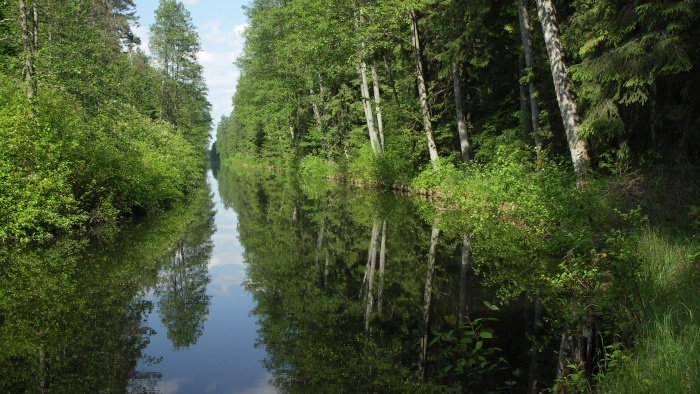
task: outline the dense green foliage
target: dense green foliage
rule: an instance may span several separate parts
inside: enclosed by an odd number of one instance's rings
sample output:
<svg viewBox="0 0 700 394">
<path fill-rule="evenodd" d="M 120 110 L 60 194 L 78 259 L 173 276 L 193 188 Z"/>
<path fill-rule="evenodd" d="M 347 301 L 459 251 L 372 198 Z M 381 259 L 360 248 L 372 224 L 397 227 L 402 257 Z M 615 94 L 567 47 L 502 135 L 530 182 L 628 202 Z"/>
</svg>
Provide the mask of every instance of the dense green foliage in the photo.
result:
<svg viewBox="0 0 700 394">
<path fill-rule="evenodd" d="M 0 136 L 4 144 L 0 154 L 0 240 L 25 240 L 43 238 L 91 224 L 110 223 L 122 216 L 154 212 L 169 206 L 199 185 L 205 163 L 205 150 L 211 121 L 201 78 L 192 77 L 197 83 L 175 78 L 150 66 L 148 58 L 133 45 L 138 41 L 129 28 L 133 18 L 133 1 L 127 0 L 69 2 L 15 0 L 0 4 L 0 68 Z M 167 115 L 172 101 L 159 100 L 163 85 L 183 86 L 175 100 L 179 100 L 180 115 L 175 120 Z M 191 39 L 196 45 L 198 38 L 189 24 Z M 179 8 L 180 16 L 187 20 L 186 10 Z"/>
<path fill-rule="evenodd" d="M 223 160 L 244 161 L 282 167 L 304 156 L 316 156 L 350 170 L 350 175 L 384 183 L 408 182 L 426 166 L 428 157 L 422 125 L 407 11 L 416 10 L 432 124 L 440 157 L 456 164 L 461 159 L 457 134 L 451 65 L 458 62 L 463 101 L 474 156 L 481 164 L 491 161 L 495 146 L 523 141 L 530 146 L 532 138 L 527 106 L 519 106 L 519 100 L 529 100 L 519 88 L 533 80 L 539 87 L 539 130 L 547 155 L 567 157 L 566 142 L 541 27 L 532 20 L 534 67 L 519 81 L 518 63 L 523 53 L 515 2 L 490 1 L 470 2 L 457 0 L 322 2 L 315 0 L 276 1 L 256 0 L 246 9 L 249 17 L 244 53 L 237 63 L 241 73 L 231 116 L 220 121 L 217 134 L 218 148 Z M 605 173 L 645 163 L 697 164 L 700 132 L 698 85 L 699 37 L 698 3 L 681 1 L 659 3 L 651 1 L 590 0 L 556 4 L 562 37 L 582 123 L 581 136 L 587 138 L 592 167 Z M 385 154 L 378 163 L 371 153 L 358 72 L 360 62 L 376 66 L 380 97 L 369 97 L 372 108 L 379 99 L 386 141 Z M 537 16 L 533 3 L 529 15 Z"/>
<path fill-rule="evenodd" d="M 516 2 L 443 0 L 381 1 L 254 0 L 247 9 L 249 19 L 243 56 L 236 62 L 241 71 L 231 115 L 222 119 L 217 129 L 217 150 L 224 164 L 244 163 L 293 171 L 308 181 L 329 175 L 354 178 L 378 186 L 404 185 L 441 192 L 444 203 L 465 213 L 452 223 L 443 216 L 439 228 L 455 237 L 470 236 L 474 271 L 499 288 L 503 301 L 525 292 L 538 293 L 562 339 L 560 377 L 570 376 L 560 388 L 588 389 L 598 380 L 603 390 L 618 390 L 604 372 L 619 380 L 623 374 L 649 373 L 655 364 L 676 370 L 679 390 L 692 390 L 697 379 L 687 368 L 653 356 L 653 340 L 667 334 L 669 352 L 679 352 L 683 346 L 696 346 L 697 281 L 682 290 L 667 282 L 652 291 L 642 284 L 650 276 L 666 277 L 657 257 L 648 255 L 638 241 L 665 224 L 674 223 L 674 239 L 689 239 L 689 256 L 668 266 L 697 264 L 697 243 L 690 237 L 693 224 L 697 227 L 698 173 L 700 138 L 699 17 L 698 1 L 633 1 L 609 0 L 555 1 L 553 19 L 558 21 L 564 65 L 551 56 L 552 30 L 540 28 L 538 12 L 551 5 L 551 1 L 523 2 L 532 19 L 532 67 L 519 66 L 524 51 Z M 463 164 L 457 127 L 454 84 L 460 87 L 473 161 Z M 694 294 L 689 303 L 674 297 L 652 309 L 645 291 Z M 562 85 L 571 86 L 574 116 L 562 108 Z M 383 149 L 377 151 L 373 127 L 383 122 Z M 529 100 L 537 100 L 536 124 L 530 124 Z M 571 84 L 552 76 L 567 65 Z M 427 130 L 431 124 L 438 153 L 429 152 L 430 136 Z M 656 376 L 640 392 L 663 385 Z M 425 223 L 432 222 L 432 208 L 424 208 Z M 539 88 L 536 96 L 525 95 L 531 83 Z M 584 150 L 577 163 L 572 145 Z M 572 144 L 571 129 L 584 144 Z M 634 347 L 652 349 L 629 356 Z M 695 358 L 684 353 L 689 365 L 696 365 Z M 535 149 L 535 140 L 542 140 L 542 153 Z M 428 90 L 424 97 L 420 83 L 423 78 Z M 685 274 L 696 278 L 697 270 Z"/>
<path fill-rule="evenodd" d="M 456 211 L 437 213 L 428 203 L 399 196 L 276 175 L 268 172 L 225 167 L 218 172 L 219 188 L 223 203 L 237 213 L 239 238 L 244 248 L 247 267 L 247 289 L 252 292 L 257 305 L 252 312 L 258 319 L 259 346 L 264 346 L 268 356 L 263 364 L 270 370 L 279 389 L 285 392 L 307 392 L 334 391 L 348 387 L 360 392 L 452 392 L 476 384 L 480 391 L 497 390 L 509 379 L 521 389 L 527 385 L 527 374 L 513 372 L 527 370 L 530 340 L 526 337 L 530 324 L 522 315 L 531 313 L 531 305 L 519 295 L 499 299 L 496 291 L 503 279 L 488 279 L 495 268 L 492 261 L 480 260 L 481 274 L 461 278 L 459 269 L 460 237 L 456 228 L 464 215 Z M 480 338 L 489 340 L 477 357 L 484 357 L 493 368 L 485 366 L 482 372 L 460 374 L 442 370 L 464 358 L 463 347 L 446 352 L 439 343 L 429 346 L 423 382 L 418 373 L 422 331 L 420 322 L 426 311 L 430 316 L 430 341 L 434 332 L 447 332 L 456 327 L 456 316 L 460 308 L 459 289 L 462 279 L 467 287 L 465 303 Z M 431 226 L 436 216 L 443 230 L 437 242 L 432 295 L 434 300 L 426 310 L 424 304 L 427 254 L 431 243 Z M 383 238 L 385 246 L 376 248 L 375 264 L 370 263 L 372 237 L 378 242 Z M 542 379 L 551 381 L 554 373 L 544 370 Z M 501 308 L 487 307 L 483 301 L 498 302 Z M 484 238 L 477 247 L 493 242 Z"/>
</svg>

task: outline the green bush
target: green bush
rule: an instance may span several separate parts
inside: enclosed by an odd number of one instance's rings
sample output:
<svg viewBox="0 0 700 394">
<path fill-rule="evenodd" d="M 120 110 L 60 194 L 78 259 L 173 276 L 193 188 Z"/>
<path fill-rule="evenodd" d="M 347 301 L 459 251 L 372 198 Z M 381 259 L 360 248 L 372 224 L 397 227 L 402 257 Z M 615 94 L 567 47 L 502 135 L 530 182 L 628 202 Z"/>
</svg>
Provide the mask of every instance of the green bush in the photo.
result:
<svg viewBox="0 0 700 394">
<path fill-rule="evenodd" d="M 37 115 L 32 115 L 25 93 L 17 81 L 0 75 L 0 138 L 3 142 L 3 149 L 0 149 L 0 239 L 21 239 L 49 237 L 52 232 L 67 230 L 84 219 L 71 188 L 72 165 L 71 160 L 77 144 L 54 124 L 56 117 L 39 118 L 42 109 L 59 101 L 54 93 L 49 91 L 36 98 L 39 110 Z M 56 109 L 64 112 L 63 121 L 71 123 L 78 115 L 71 105 L 62 105 Z"/>
<path fill-rule="evenodd" d="M 187 192 L 198 185 L 205 166 L 203 158 L 178 130 L 164 122 L 151 120 L 132 107 L 114 102 L 104 104 L 96 114 L 86 115 L 79 103 L 67 93 L 48 88 L 40 89 L 31 107 L 19 81 L 0 75 L 0 138 L 3 142 L 3 148 L 0 152 L 0 239 L 30 240 L 51 237 L 54 233 L 67 231 L 88 223 L 113 222 L 121 215 L 139 212 L 154 212 L 185 196 Z"/>
</svg>

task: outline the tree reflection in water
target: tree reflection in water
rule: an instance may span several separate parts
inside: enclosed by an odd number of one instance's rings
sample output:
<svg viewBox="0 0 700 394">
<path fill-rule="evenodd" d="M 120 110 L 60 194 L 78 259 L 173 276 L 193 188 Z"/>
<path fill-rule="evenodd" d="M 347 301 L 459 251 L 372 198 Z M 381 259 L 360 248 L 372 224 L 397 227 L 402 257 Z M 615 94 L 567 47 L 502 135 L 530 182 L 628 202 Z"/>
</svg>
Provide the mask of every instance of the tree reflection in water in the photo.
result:
<svg viewBox="0 0 700 394">
<path fill-rule="evenodd" d="M 59 239 L 44 245 L 0 247 L 0 393 L 27 392 L 126 392 L 154 386 L 160 375 L 156 372 L 134 373 L 139 358 L 145 357 L 156 364 L 159 358 L 142 355 L 152 331 L 144 322 L 154 306 L 143 298 L 154 287 L 164 296 L 157 303 L 165 305 L 165 315 L 173 328 L 174 344 L 183 345 L 194 342 L 201 333 L 201 323 L 207 316 L 207 299 L 203 292 L 208 281 L 206 266 L 211 250 L 211 236 L 214 232 L 212 203 L 207 191 L 193 198 L 188 205 L 179 206 L 150 220 L 130 225 L 96 239 Z M 175 296 L 161 285 L 159 273 L 165 261 L 165 270 L 177 278 L 179 284 L 187 284 Z M 175 264 L 171 259 L 173 248 L 186 257 Z"/>
<path fill-rule="evenodd" d="M 530 346 L 525 333 L 533 324 L 523 319 L 522 303 L 500 300 L 501 310 L 489 310 L 483 301 L 496 302 L 496 292 L 473 273 L 474 261 L 480 262 L 481 275 L 490 271 L 476 255 L 485 248 L 472 241 L 471 230 L 457 212 L 438 212 L 423 201 L 362 190 L 350 190 L 340 185 L 313 182 L 299 184 L 297 180 L 273 174 L 225 167 L 218 174 L 220 194 L 225 205 L 234 209 L 238 217 L 239 240 L 244 247 L 248 278 L 246 285 L 257 303 L 252 313 L 258 318 L 258 346 L 264 347 L 268 355 L 264 362 L 280 392 L 321 392 L 347 388 L 360 392 L 422 392 L 427 390 L 450 391 L 498 391 L 508 380 L 515 383 L 515 390 L 526 391 Z M 470 386 L 468 375 L 445 372 L 445 367 L 456 361 L 445 357 L 465 357 L 459 354 L 446 353 L 439 343 L 428 347 L 436 332 L 447 332 L 457 327 L 460 320 L 474 320 L 481 317 L 496 317 L 498 321 L 483 321 L 484 328 L 493 333 L 492 345 L 503 350 L 494 352 L 487 361 L 500 366 L 481 378 L 478 386 Z M 471 243 L 463 269 L 462 251 L 465 238 Z M 503 279 L 493 275 L 492 281 Z M 472 276 L 467 287 L 467 275 Z M 511 300 L 519 300 L 518 293 Z"/>
</svg>

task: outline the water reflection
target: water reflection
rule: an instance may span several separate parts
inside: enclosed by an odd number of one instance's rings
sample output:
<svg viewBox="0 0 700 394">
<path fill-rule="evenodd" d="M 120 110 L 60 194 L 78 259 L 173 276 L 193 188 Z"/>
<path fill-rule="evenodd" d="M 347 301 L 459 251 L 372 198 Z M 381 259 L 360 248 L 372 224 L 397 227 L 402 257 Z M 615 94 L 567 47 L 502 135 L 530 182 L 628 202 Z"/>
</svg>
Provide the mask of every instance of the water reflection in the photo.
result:
<svg viewBox="0 0 700 394">
<path fill-rule="evenodd" d="M 215 232 L 213 203 L 210 195 L 200 200 L 191 221 L 186 226 L 186 232 L 170 253 L 161 270 L 155 292 L 159 314 L 163 325 L 167 330 L 167 336 L 176 350 L 194 345 L 202 334 L 204 329 L 204 323 L 207 319 L 211 302 L 211 296 L 207 294 L 207 286 L 211 279 L 208 273 L 208 265 L 211 258 L 213 247 L 211 236 Z"/>
<path fill-rule="evenodd" d="M 145 354 L 163 357 L 157 365 L 139 362 L 138 371 L 159 371 L 162 376 L 153 389 L 162 393 L 243 393 L 247 392 L 256 393 L 275 392 L 269 386 L 270 377 L 260 363 L 264 356 L 264 349 L 254 349 L 256 334 L 255 319 L 249 316 L 254 302 L 241 286 L 245 279 L 243 249 L 237 239 L 238 217 L 234 211 L 221 204 L 216 179 L 209 173 L 209 183 L 213 191 L 207 199 L 190 208 L 198 219 L 188 224 L 189 236 L 174 245 L 164 264 L 155 290 L 147 298 L 153 300 L 157 313 L 152 314 L 148 322 L 158 334 L 151 336 L 151 342 L 145 350 Z"/>
<path fill-rule="evenodd" d="M 532 318 L 524 319 L 523 304 L 532 309 L 527 299 L 514 296 L 511 302 L 499 301 L 500 309 L 490 308 L 484 302 L 497 302 L 496 289 L 483 284 L 483 277 L 475 276 L 471 264 L 474 243 L 471 233 L 465 233 L 464 225 L 450 227 L 449 223 L 463 221 L 458 212 L 440 211 L 422 201 L 358 190 L 325 183 L 298 184 L 298 180 L 265 172 L 223 168 L 218 174 L 223 203 L 237 211 L 240 243 L 244 246 L 248 280 L 246 286 L 256 301 L 253 313 L 259 324 L 257 344 L 268 352 L 264 365 L 273 375 L 276 388 L 281 392 L 322 392 L 352 387 L 353 391 L 364 392 L 468 391 L 479 392 L 509 390 L 527 392 L 531 344 L 526 333 L 533 328 Z M 462 367 L 472 361 L 476 359 L 477 367 Z M 490 269 L 481 264 L 481 276 Z M 474 339 L 474 326 L 480 329 Z"/>
<path fill-rule="evenodd" d="M 324 182 L 300 183 L 295 179 L 268 173 L 223 168 L 217 173 L 218 183 L 209 175 L 213 191 L 204 190 L 192 203 L 126 229 L 121 235 L 94 242 L 83 240 L 60 240 L 49 246 L 20 250 L 4 247 L 0 253 L 0 392 L 150 392 L 173 393 L 224 392 L 318 392 L 349 390 L 358 392 L 505 391 L 509 381 L 514 392 L 525 392 L 549 383 L 554 358 L 546 346 L 545 311 L 529 278 L 537 275 L 504 263 L 506 256 L 525 259 L 528 254 L 504 241 L 510 234 L 496 222 L 487 234 L 456 212 L 441 210 L 419 200 L 350 189 Z M 509 297 L 497 297 L 496 289 L 505 290 Z M 489 308 L 485 301 L 499 304 L 500 309 Z M 520 294 L 529 290 L 533 301 Z M 478 367 L 462 367 L 474 361 Z"/>
</svg>

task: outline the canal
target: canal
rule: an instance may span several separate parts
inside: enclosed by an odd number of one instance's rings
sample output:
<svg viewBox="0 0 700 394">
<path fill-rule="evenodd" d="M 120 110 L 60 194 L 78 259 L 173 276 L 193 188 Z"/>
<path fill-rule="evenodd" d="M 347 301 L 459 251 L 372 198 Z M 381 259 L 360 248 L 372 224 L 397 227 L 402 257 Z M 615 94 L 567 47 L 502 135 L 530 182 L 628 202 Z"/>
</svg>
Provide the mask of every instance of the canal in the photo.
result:
<svg viewBox="0 0 700 394">
<path fill-rule="evenodd" d="M 528 386 L 551 387 L 555 367 L 554 336 L 548 334 L 546 312 L 537 303 L 536 278 L 528 277 L 528 271 L 497 256 L 527 254 L 504 235 L 494 234 L 490 241 L 483 236 L 465 255 L 464 213 L 423 200 L 352 188 L 319 180 L 302 182 L 289 176 L 237 168 L 208 171 L 206 188 L 187 205 L 174 207 L 158 216 L 76 239 L 59 239 L 40 247 L 4 246 L 0 251 L 2 262 L 0 318 L 0 392 L 127 392 L 184 393 L 365 392 L 526 392 Z"/>
</svg>

